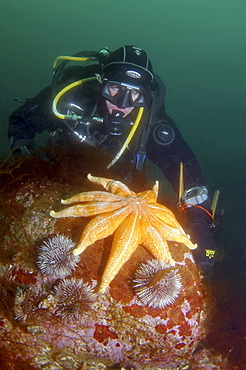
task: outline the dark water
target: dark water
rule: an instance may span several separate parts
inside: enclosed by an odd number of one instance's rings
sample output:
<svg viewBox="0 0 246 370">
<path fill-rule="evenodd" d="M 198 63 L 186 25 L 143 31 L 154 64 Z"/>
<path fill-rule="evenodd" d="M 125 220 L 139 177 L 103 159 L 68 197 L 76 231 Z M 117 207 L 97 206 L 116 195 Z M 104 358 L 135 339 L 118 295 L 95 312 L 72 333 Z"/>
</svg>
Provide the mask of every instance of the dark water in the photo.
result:
<svg viewBox="0 0 246 370">
<path fill-rule="evenodd" d="M 32 1 L 0 0 L 1 73 L 0 110 L 1 129 L 0 134 L 0 154 L 2 159 L 9 150 L 7 138 L 7 121 L 9 113 L 18 106 L 13 100 L 14 96 L 29 97 L 50 83 L 53 59 L 58 55 L 71 54 L 81 50 L 97 50 L 106 46 L 113 50 L 124 44 L 136 44 L 148 51 L 156 73 L 160 75 L 166 84 L 167 90 L 166 104 L 168 112 L 178 125 L 200 160 L 211 189 L 220 189 L 221 193 L 219 208 L 225 209 L 224 221 L 217 235 L 225 250 L 225 260 L 219 270 L 221 280 L 225 274 L 230 280 L 233 293 L 240 292 L 239 297 L 245 296 L 245 274 L 246 252 L 245 248 L 246 200 L 246 70 L 246 2 L 242 0 L 184 0 L 127 0 L 121 1 L 103 0 L 92 0 L 88 1 L 76 0 L 65 1 L 55 0 Z M 239 299 L 239 306 L 243 308 L 244 302 Z"/>
</svg>

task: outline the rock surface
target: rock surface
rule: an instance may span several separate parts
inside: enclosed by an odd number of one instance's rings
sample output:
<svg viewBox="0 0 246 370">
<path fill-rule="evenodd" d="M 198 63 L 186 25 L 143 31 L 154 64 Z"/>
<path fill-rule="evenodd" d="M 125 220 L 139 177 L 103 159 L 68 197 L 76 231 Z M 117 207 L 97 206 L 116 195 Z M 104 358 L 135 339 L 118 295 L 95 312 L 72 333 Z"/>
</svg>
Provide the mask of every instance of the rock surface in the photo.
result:
<svg viewBox="0 0 246 370">
<path fill-rule="evenodd" d="M 80 218 L 69 218 L 54 220 L 48 215 L 51 209 L 60 208 L 60 199 L 81 192 L 97 188 L 86 179 L 88 171 L 98 176 L 111 177 L 107 172 L 100 169 L 96 155 L 92 153 L 71 155 L 60 153 L 55 160 L 50 162 L 34 159 L 18 162 L 1 176 L 2 181 L 0 199 L 1 237 L 0 292 L 1 297 L 0 312 L 0 363 L 3 369 L 100 369 L 108 368 L 121 369 L 154 369 L 185 368 L 192 364 L 197 370 L 202 355 L 208 363 L 213 356 L 209 351 L 203 356 L 204 349 L 197 355 L 194 351 L 208 330 L 209 307 L 211 303 L 209 294 L 202 284 L 201 277 L 192 257 L 191 251 L 183 245 L 171 245 L 172 256 L 177 263 L 181 284 L 180 292 L 174 302 L 163 308 L 155 308 L 144 305 L 136 296 L 133 286 L 134 275 L 140 264 L 154 259 L 141 245 L 120 271 L 104 294 L 97 294 L 97 286 L 105 266 L 111 244 L 111 237 L 98 241 L 87 248 L 80 257 L 77 268 L 70 275 L 63 279 L 42 274 L 37 265 L 39 249 L 43 242 L 57 235 L 63 235 L 77 243 L 83 228 L 89 220 Z M 217 363 L 221 361 L 217 355 Z"/>
</svg>

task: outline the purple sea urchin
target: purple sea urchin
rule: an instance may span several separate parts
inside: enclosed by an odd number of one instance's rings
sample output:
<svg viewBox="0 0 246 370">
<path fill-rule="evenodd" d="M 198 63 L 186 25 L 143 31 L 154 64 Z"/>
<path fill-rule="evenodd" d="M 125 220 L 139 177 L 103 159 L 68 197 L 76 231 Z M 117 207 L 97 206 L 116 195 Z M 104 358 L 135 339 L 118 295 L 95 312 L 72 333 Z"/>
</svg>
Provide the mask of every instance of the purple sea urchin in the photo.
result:
<svg viewBox="0 0 246 370">
<path fill-rule="evenodd" d="M 137 296 L 142 303 L 151 307 L 158 308 L 163 308 L 172 303 L 173 303 L 178 296 L 182 285 L 181 282 L 181 277 L 176 268 L 162 261 L 157 260 L 153 259 L 155 260 L 150 260 L 146 263 L 142 263 L 138 269 L 135 273 L 133 282 L 133 286 Z"/>
<path fill-rule="evenodd" d="M 46 274 L 55 278 L 64 278 L 71 274 L 76 267 L 79 260 L 79 257 L 70 252 L 75 248 L 75 244 L 72 240 L 62 234 L 58 234 L 44 242 L 39 248 L 39 252 L 37 264 L 42 274 Z"/>
<path fill-rule="evenodd" d="M 17 320 L 24 321 L 24 322 L 29 318 L 34 318 L 36 314 L 36 312 L 39 308 L 39 302 L 44 298 L 45 294 L 41 287 L 33 287 L 31 286 L 27 288 L 17 288 L 17 290 L 15 296 L 15 302 L 14 307 L 15 319 Z"/>
<path fill-rule="evenodd" d="M 78 279 L 74 278 L 68 279 L 67 278 L 60 281 L 60 282 L 55 289 L 56 290 L 55 297 L 57 303 L 55 312 L 57 316 L 62 318 L 65 323 L 77 323 L 83 321 L 86 316 L 86 313 L 91 310 L 91 306 L 94 301 L 96 296 L 93 292 L 93 288 L 87 283 L 84 283 L 82 279 Z"/>
</svg>

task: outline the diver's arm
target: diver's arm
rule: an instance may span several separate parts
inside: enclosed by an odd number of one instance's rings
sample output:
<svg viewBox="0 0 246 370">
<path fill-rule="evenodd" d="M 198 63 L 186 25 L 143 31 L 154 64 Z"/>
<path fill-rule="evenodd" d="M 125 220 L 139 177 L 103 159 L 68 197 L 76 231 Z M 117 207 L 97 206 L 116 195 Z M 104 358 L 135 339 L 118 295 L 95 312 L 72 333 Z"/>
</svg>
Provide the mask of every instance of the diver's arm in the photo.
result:
<svg viewBox="0 0 246 370">
<path fill-rule="evenodd" d="M 206 273 L 214 264 L 215 258 L 210 258 L 216 249 L 216 244 L 212 233 L 213 227 L 213 221 L 211 215 L 211 210 L 206 184 L 202 176 L 201 168 L 193 152 L 183 138 L 180 132 L 173 121 L 167 115 L 163 119 L 158 121 L 153 125 L 146 148 L 148 157 L 162 170 L 165 176 L 171 183 L 175 192 L 178 193 L 180 166 L 180 162 L 183 162 L 184 176 L 184 184 L 185 190 L 183 203 L 190 204 L 194 204 L 194 206 L 188 206 L 184 208 L 187 224 L 187 231 L 191 236 L 192 241 L 198 244 L 198 247 L 193 254 L 197 262 Z"/>
<path fill-rule="evenodd" d="M 28 154 L 28 151 L 35 147 L 35 137 L 37 133 L 41 133 L 49 128 L 50 129 L 52 125 L 52 118 L 49 113 L 51 96 L 51 88 L 47 87 L 40 92 L 33 98 L 29 99 L 24 99 L 25 103 L 11 114 L 9 117 L 9 125 L 8 136 L 10 140 L 11 148 L 16 149 L 20 148 L 21 154 Z"/>
</svg>

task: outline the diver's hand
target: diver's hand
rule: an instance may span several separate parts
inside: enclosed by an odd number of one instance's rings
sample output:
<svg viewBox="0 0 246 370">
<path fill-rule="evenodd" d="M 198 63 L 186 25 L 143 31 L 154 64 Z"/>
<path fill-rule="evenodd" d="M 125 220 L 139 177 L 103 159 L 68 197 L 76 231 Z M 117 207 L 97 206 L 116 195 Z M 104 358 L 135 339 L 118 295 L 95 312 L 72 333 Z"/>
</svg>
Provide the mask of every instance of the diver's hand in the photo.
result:
<svg viewBox="0 0 246 370">
<path fill-rule="evenodd" d="M 191 240 L 196 243 L 197 243 L 198 247 L 193 252 L 194 259 L 201 269 L 204 275 L 205 275 L 211 271 L 216 261 L 216 254 L 217 246 L 212 230 L 211 232 L 211 227 L 209 223 L 203 221 L 199 221 L 192 225 Z"/>
<path fill-rule="evenodd" d="M 201 269 L 205 276 L 213 267 L 216 261 L 216 255 L 217 245 L 214 236 L 214 230 L 212 220 L 208 214 L 204 210 L 194 207 L 190 207 L 192 208 L 187 209 L 186 213 L 188 220 L 188 228 L 187 232 L 190 236 L 193 243 L 197 243 L 198 246 L 193 252 L 194 259 Z"/>
<path fill-rule="evenodd" d="M 33 152 L 33 148 L 27 145 L 24 145 L 19 147 L 14 151 L 15 155 L 16 155 L 24 157 L 27 157 L 31 156 L 32 152 Z"/>
<path fill-rule="evenodd" d="M 34 142 L 32 139 L 22 139 L 14 140 L 14 138 L 12 137 L 10 137 L 10 142 L 12 150 L 14 157 L 27 157 L 33 154 L 34 152 L 35 147 Z"/>
</svg>

